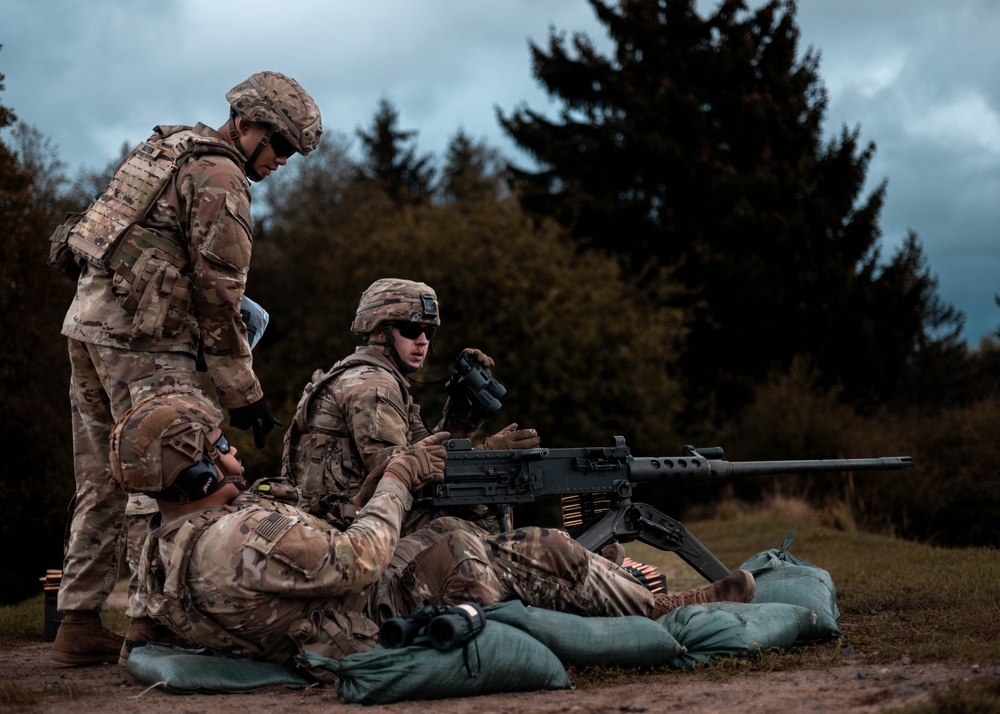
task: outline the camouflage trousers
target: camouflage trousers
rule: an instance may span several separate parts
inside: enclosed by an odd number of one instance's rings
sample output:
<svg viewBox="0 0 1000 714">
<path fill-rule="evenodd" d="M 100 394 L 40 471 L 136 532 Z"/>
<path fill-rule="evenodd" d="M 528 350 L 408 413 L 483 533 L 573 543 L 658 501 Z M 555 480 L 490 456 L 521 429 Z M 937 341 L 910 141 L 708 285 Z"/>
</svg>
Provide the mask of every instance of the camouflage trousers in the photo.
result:
<svg viewBox="0 0 1000 714">
<path fill-rule="evenodd" d="M 390 617 L 407 614 L 431 601 L 441 604 L 458 604 L 470 602 L 486 605 L 518 598 L 528 605 L 587 616 L 650 616 L 653 610 L 653 595 L 633 576 L 615 563 L 587 550 L 562 530 L 534 527 L 520 528 L 497 535 L 489 534 L 472 524 L 453 518 L 440 518 L 421 530 L 401 539 L 389 567 L 369 601 L 368 615 L 380 624 Z"/>
<path fill-rule="evenodd" d="M 509 520 L 504 516 L 501 520 L 501 513 L 484 505 L 470 505 L 445 508 L 422 508 L 416 507 L 411 509 L 405 516 L 401 530 L 401 535 L 405 536 L 416 533 L 430 525 L 434 520 L 444 518 L 460 519 L 468 523 L 474 524 L 486 534 L 498 534 L 509 527 Z"/>
<path fill-rule="evenodd" d="M 196 371 L 194 358 L 183 353 L 145 353 L 100 346 L 69 339 L 68 347 L 71 370 L 70 398 L 72 413 L 75 489 L 64 545 L 63 571 L 58 603 L 59 611 L 99 611 L 107 608 L 106 601 L 119 576 L 119 553 L 124 546 L 131 574 L 127 615 L 134 618 L 145 614 L 145 601 L 136 584 L 137 557 L 149 514 L 156 511 L 155 502 L 140 496 L 128 497 L 110 484 L 109 438 L 115 422 L 133 404 L 165 390 L 201 389 L 201 381 Z M 128 528 L 125 523 L 127 506 L 130 514 Z"/>
</svg>

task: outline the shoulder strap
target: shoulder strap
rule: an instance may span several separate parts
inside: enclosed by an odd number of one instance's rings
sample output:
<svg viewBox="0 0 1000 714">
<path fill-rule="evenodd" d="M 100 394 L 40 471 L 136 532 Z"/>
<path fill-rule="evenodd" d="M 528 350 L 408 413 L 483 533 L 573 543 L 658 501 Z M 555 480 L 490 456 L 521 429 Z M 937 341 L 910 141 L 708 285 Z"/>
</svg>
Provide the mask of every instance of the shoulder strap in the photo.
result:
<svg viewBox="0 0 1000 714">
<path fill-rule="evenodd" d="M 173 150 L 174 161 L 179 165 L 190 158 L 206 154 L 214 154 L 226 156 L 241 166 L 247 161 L 244 156 L 234 147 L 223 141 L 195 134 L 182 136 L 179 142 L 174 145 Z"/>
<path fill-rule="evenodd" d="M 362 352 L 350 355 L 334 364 L 330 369 L 325 372 L 318 370 L 314 373 L 310 382 L 305 388 L 296 409 L 294 420 L 294 425 L 300 433 L 308 430 L 308 415 L 315 397 L 321 389 L 348 370 L 356 366 L 366 365 L 375 367 L 391 373 L 399 382 L 399 376 L 383 361 L 377 357 Z M 401 387 L 406 388 L 400 381 Z"/>
</svg>

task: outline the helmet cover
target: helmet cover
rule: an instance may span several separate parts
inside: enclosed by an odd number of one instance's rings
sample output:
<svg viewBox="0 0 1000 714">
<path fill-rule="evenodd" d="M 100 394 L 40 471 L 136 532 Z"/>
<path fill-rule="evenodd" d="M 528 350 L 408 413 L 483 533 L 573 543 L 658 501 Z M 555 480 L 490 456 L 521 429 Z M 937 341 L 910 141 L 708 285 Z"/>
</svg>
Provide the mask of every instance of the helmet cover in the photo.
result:
<svg viewBox="0 0 1000 714">
<path fill-rule="evenodd" d="M 428 325 L 441 326 L 440 313 L 435 291 L 425 283 L 396 278 L 385 278 L 374 281 L 362 294 L 351 331 L 365 334 L 373 332 L 381 325 L 388 322 L 411 322 Z"/>
<path fill-rule="evenodd" d="M 321 114 L 315 102 L 294 79 L 277 72 L 265 71 L 256 73 L 229 91 L 226 96 L 233 111 L 245 120 L 267 125 L 287 140 L 298 153 L 305 155 L 318 147 L 322 133 Z"/>
<path fill-rule="evenodd" d="M 182 471 L 201 462 L 210 446 L 209 436 L 222 422 L 222 413 L 207 396 L 198 392 L 174 392 L 159 395 L 133 405 L 117 422 L 112 432 L 110 443 L 111 481 L 129 493 L 144 493 L 156 496 L 168 490 Z M 174 497 L 169 500 L 182 500 Z"/>
</svg>

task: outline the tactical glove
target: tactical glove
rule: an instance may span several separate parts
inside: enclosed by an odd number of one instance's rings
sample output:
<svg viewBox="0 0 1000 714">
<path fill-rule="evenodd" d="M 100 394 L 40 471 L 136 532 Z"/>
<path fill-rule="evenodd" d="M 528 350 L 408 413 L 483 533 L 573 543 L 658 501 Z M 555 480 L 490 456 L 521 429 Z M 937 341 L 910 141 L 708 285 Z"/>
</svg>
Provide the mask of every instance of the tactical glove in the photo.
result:
<svg viewBox="0 0 1000 714">
<path fill-rule="evenodd" d="M 229 409 L 230 426 L 242 430 L 253 429 L 255 447 L 263 449 L 265 442 L 265 436 L 276 426 L 283 426 L 282 422 L 275 420 L 268 409 L 264 396 L 262 398 L 246 406 Z"/>
<path fill-rule="evenodd" d="M 385 477 L 393 477 L 401 482 L 412 492 L 430 483 L 443 481 L 447 451 L 443 443 L 452 436 L 447 432 L 438 432 L 408 447 L 390 460 L 385 470 Z"/>
<path fill-rule="evenodd" d="M 537 448 L 540 444 L 540 438 L 535 429 L 519 429 L 517 423 L 512 423 L 499 432 L 484 439 L 479 448 L 487 450 L 516 450 Z"/>
<path fill-rule="evenodd" d="M 488 368 L 492 368 L 495 364 L 493 359 L 480 350 L 473 348 L 466 348 L 462 351 L 468 354 L 484 367 Z"/>
</svg>

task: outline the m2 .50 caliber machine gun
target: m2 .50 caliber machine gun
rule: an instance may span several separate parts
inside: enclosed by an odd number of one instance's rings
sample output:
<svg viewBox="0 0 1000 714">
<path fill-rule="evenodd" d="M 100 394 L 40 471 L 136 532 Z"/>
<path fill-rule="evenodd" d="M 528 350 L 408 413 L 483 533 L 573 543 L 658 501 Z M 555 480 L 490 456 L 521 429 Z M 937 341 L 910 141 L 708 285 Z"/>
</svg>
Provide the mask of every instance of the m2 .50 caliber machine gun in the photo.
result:
<svg viewBox="0 0 1000 714">
<path fill-rule="evenodd" d="M 722 447 L 697 449 L 686 445 L 679 456 L 655 457 L 632 457 L 623 436 L 615 436 L 613 447 L 551 448 L 494 451 L 473 449 L 469 439 L 452 439 L 444 443 L 448 450 L 444 481 L 426 486 L 415 494 L 415 504 L 436 507 L 481 504 L 498 506 L 530 502 L 544 496 L 563 496 L 564 526 L 571 536 L 594 553 L 613 541 L 624 543 L 637 540 L 677 555 L 709 581 L 717 581 L 730 574 L 730 570 L 679 522 L 646 504 L 631 500 L 635 484 L 655 484 L 669 489 L 741 476 L 904 469 L 912 468 L 912 458 L 907 456 L 851 459 L 732 462 L 724 460 Z"/>
</svg>

